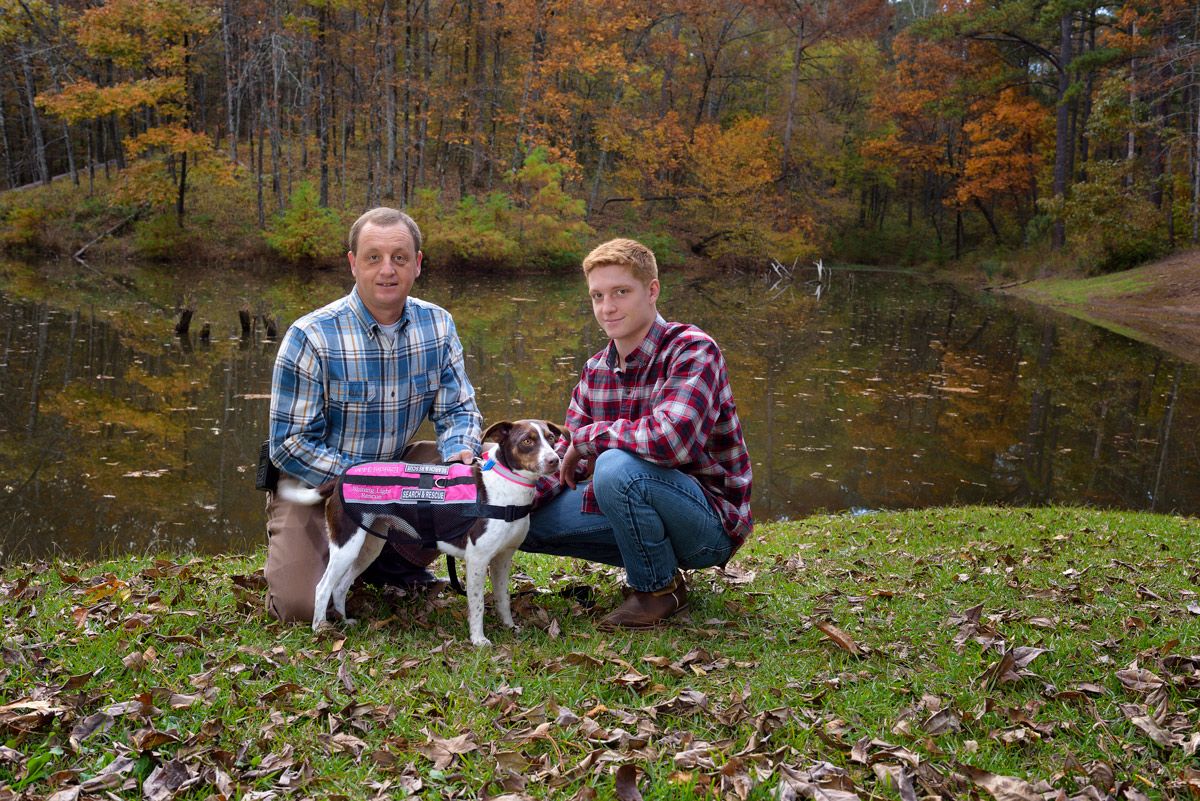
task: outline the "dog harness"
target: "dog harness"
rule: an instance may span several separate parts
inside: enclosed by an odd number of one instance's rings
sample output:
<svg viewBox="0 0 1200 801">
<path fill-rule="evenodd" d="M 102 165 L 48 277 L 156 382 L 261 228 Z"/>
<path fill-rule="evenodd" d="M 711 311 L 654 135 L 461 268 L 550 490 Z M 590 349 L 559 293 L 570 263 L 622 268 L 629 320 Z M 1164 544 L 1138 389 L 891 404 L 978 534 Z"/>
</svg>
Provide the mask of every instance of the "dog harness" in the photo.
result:
<svg viewBox="0 0 1200 801">
<path fill-rule="evenodd" d="M 490 505 L 481 501 L 471 465 L 458 463 L 444 464 L 426 464 L 399 462 L 367 462 L 349 468 L 339 480 L 340 499 L 347 514 L 359 527 L 370 530 L 363 522 L 365 515 L 393 516 L 405 521 L 416 531 L 422 547 L 436 547 L 436 543 L 458 540 L 480 518 L 497 519 L 512 522 L 528 515 L 533 505 L 513 506 Z M 489 457 L 480 470 L 494 470 L 502 478 L 530 489 L 534 485 Z M 376 536 L 387 540 L 391 537 L 371 531 Z M 404 536 L 403 540 L 411 545 L 413 538 Z"/>
</svg>

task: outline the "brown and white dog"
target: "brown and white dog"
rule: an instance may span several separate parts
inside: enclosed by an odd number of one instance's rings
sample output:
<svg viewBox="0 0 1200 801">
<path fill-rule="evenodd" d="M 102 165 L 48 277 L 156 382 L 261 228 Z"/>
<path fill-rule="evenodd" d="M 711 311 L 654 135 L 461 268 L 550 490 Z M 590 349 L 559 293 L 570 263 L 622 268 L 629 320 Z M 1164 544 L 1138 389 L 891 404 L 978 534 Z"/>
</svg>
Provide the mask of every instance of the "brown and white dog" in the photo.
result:
<svg viewBox="0 0 1200 801">
<path fill-rule="evenodd" d="M 279 495 L 288 501 L 309 505 L 324 502 L 329 544 L 329 562 L 316 588 L 312 627 L 315 632 L 325 621 L 329 599 L 348 625 L 357 621 L 346 617 L 345 600 L 351 584 L 381 553 L 385 539 L 367 532 L 367 528 L 382 535 L 394 530 L 416 539 L 430 539 L 429 532 L 418 532 L 410 522 L 384 510 L 352 513 L 338 489 L 338 479 L 311 490 L 291 481 L 280 481 Z M 541 419 L 497 422 L 484 433 L 484 441 L 496 442 L 485 452 L 488 462 L 471 464 L 470 473 L 474 479 L 476 498 L 490 507 L 523 507 L 532 504 L 537 478 L 558 472 L 560 460 L 553 447 L 563 432 L 559 426 Z M 507 628 L 516 629 L 511 613 L 508 585 L 513 555 L 525 538 L 530 524 L 528 513 L 516 520 L 476 517 L 465 532 L 448 541 L 437 540 L 437 549 L 464 562 L 470 639 L 474 646 L 488 646 L 492 644 L 483 634 L 484 586 L 490 568 L 495 610 Z"/>
</svg>

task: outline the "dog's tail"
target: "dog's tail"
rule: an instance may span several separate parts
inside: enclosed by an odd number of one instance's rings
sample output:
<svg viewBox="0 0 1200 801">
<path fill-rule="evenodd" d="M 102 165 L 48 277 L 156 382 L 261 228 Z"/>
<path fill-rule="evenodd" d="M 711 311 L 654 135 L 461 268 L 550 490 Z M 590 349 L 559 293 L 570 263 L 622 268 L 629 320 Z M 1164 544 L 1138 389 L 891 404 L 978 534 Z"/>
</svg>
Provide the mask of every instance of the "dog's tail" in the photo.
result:
<svg viewBox="0 0 1200 801">
<path fill-rule="evenodd" d="M 323 502 L 332 494 L 337 482 L 329 481 L 314 489 L 306 488 L 294 481 L 286 479 L 281 479 L 277 488 L 277 493 L 279 497 L 290 502 L 305 505 L 315 505 Z"/>
</svg>

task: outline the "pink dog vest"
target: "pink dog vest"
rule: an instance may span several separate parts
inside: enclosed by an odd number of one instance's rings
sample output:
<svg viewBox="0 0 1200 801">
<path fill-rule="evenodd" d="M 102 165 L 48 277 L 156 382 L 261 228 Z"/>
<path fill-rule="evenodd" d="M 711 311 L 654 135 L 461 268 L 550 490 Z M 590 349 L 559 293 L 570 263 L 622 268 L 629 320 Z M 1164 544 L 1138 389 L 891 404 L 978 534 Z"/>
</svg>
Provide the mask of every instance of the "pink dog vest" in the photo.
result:
<svg viewBox="0 0 1200 801">
<path fill-rule="evenodd" d="M 368 514 L 394 516 L 407 522 L 419 534 L 422 547 L 433 547 L 439 541 L 454 541 L 462 536 L 478 518 L 502 519 L 511 522 L 529 514 L 531 506 L 493 506 L 481 502 L 472 466 L 459 463 L 441 464 L 425 464 L 398 462 L 369 462 L 350 467 L 339 480 L 340 497 L 344 510 L 358 526 L 363 527 L 363 517 Z M 495 469 L 508 480 L 529 484 L 516 475 L 490 459 L 481 469 Z"/>
</svg>

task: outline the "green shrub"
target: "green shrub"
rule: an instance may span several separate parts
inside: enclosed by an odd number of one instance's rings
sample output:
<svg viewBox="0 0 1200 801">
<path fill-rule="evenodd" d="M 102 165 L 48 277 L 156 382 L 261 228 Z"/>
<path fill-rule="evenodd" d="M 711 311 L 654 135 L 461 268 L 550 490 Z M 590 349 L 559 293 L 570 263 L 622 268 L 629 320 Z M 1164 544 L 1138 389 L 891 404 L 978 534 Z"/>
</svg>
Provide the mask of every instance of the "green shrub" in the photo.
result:
<svg viewBox="0 0 1200 801">
<path fill-rule="evenodd" d="M 1089 180 L 1072 185 L 1069 199 L 1049 199 L 1038 202 L 1042 210 L 1065 223 L 1069 242 L 1087 273 L 1100 274 L 1124 270 L 1163 255 L 1167 249 L 1162 215 L 1146 198 L 1145 187 L 1134 181 L 1126 181 L 1128 165 L 1120 161 L 1094 161 L 1089 164 Z"/>
<path fill-rule="evenodd" d="M 336 212 L 319 205 L 317 193 L 311 182 L 300 183 L 289 198 L 288 207 L 282 214 L 273 217 L 264 236 L 267 243 L 273 250 L 285 259 L 292 262 L 315 261 L 334 261 L 345 251 L 343 226 Z"/>
<path fill-rule="evenodd" d="M 135 247 L 139 254 L 155 260 L 164 260 L 178 256 L 185 247 L 189 238 L 188 231 L 180 227 L 174 212 L 158 214 L 136 225 L 135 232 Z"/>
<path fill-rule="evenodd" d="M 424 250 L 434 264 L 447 263 L 493 270 L 534 270 L 578 267 L 593 230 L 583 221 L 584 203 L 569 196 L 561 186 L 566 167 L 548 161 L 545 149 L 538 148 L 530 153 L 524 165 L 508 179 L 514 195 L 496 191 L 483 197 L 465 196 L 449 209 L 443 203 L 440 192 L 432 189 L 418 190 L 409 211 L 422 228 Z"/>
<path fill-rule="evenodd" d="M 583 200 L 571 198 L 563 188 L 562 181 L 567 169 L 565 165 L 551 162 L 547 150 L 539 147 L 530 152 L 521 168 L 509 177 L 519 200 L 514 212 L 515 236 L 525 261 L 560 269 L 575 267 L 581 262 L 589 238 L 595 232 L 584 220 L 586 206 Z"/>
<path fill-rule="evenodd" d="M 0 228 L 0 244 L 13 247 L 27 247 L 35 244 L 45 232 L 50 213 L 49 209 L 37 202 L 27 205 L 12 206 L 3 217 L 3 224 Z"/>
<path fill-rule="evenodd" d="M 635 234 L 632 238 L 649 248 L 654 253 L 657 264 L 661 267 L 678 267 L 684 264 L 686 257 L 677 240 L 670 234 L 661 230 L 654 230 Z"/>
<path fill-rule="evenodd" d="M 448 263 L 483 268 L 508 268 L 519 260 L 519 245 L 505 233 L 512 213 L 511 201 L 501 193 L 493 193 L 482 199 L 471 196 L 463 197 L 452 209 L 445 209 L 442 204 L 440 191 L 432 189 L 418 190 L 409 211 L 422 228 L 423 249 L 434 264 Z"/>
</svg>

